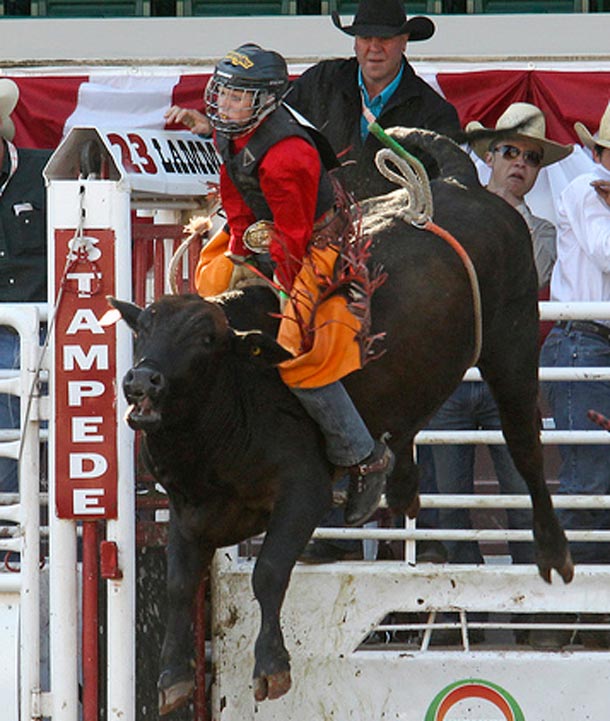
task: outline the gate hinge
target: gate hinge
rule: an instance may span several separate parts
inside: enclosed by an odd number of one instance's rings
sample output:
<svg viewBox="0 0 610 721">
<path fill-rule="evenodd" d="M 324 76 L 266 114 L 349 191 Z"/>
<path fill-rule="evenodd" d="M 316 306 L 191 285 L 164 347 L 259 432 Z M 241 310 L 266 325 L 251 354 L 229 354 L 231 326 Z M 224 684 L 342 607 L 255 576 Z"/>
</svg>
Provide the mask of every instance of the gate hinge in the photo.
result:
<svg viewBox="0 0 610 721">
<path fill-rule="evenodd" d="M 40 688 L 36 688 L 31 691 L 30 697 L 31 699 L 30 709 L 31 707 L 31 720 L 40 719 L 52 716 L 53 707 L 52 702 L 52 694 L 49 692 L 42 692 Z"/>
<path fill-rule="evenodd" d="M 119 580 L 123 578 L 123 574 L 118 562 L 118 547 L 115 541 L 101 541 L 100 548 L 100 554 L 101 578 L 108 580 Z"/>
</svg>

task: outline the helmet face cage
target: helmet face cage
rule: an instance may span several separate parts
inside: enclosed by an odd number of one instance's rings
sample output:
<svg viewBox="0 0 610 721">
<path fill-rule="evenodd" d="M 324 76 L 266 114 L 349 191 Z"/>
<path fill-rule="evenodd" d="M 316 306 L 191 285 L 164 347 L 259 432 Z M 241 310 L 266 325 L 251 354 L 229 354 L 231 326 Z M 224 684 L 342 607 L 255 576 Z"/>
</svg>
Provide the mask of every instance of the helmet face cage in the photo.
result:
<svg viewBox="0 0 610 721">
<path fill-rule="evenodd" d="M 279 105 L 280 99 L 273 90 L 268 83 L 255 83 L 222 73 L 217 70 L 209 81 L 205 91 L 206 113 L 213 127 L 220 133 L 226 136 L 234 138 L 239 137 L 249 132 L 254 128 Z"/>
</svg>

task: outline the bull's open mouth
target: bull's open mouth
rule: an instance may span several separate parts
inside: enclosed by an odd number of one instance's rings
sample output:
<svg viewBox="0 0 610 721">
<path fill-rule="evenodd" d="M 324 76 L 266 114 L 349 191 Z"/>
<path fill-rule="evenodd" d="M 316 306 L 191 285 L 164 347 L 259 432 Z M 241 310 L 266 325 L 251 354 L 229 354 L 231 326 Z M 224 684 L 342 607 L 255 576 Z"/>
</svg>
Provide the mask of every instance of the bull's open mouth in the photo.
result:
<svg viewBox="0 0 610 721">
<path fill-rule="evenodd" d="M 129 426 L 135 430 L 147 430 L 160 424 L 162 419 L 161 411 L 155 407 L 149 398 L 147 397 L 132 403 L 129 407 L 126 414 L 126 420 Z"/>
</svg>

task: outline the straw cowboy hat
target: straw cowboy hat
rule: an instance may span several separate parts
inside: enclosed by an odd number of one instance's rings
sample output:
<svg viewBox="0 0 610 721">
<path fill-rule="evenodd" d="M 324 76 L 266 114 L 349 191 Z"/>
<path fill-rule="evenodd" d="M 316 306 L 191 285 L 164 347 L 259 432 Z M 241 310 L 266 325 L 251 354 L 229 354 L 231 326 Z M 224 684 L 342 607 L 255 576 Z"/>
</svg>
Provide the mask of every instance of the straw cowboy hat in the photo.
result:
<svg viewBox="0 0 610 721">
<path fill-rule="evenodd" d="M 15 82 L 9 79 L 1 78 L 0 81 L 0 137 L 4 137 L 8 140 L 12 140 L 15 133 L 15 128 L 10 116 L 17 104 L 19 97 L 19 89 Z"/>
<path fill-rule="evenodd" d="M 591 134 L 584 124 L 580 122 L 576 122 L 574 128 L 581 142 L 588 148 L 593 149 L 596 144 L 605 148 L 610 148 L 610 101 L 602 116 L 596 138 Z"/>
<path fill-rule="evenodd" d="M 495 131 L 503 131 L 501 135 L 503 141 L 510 138 L 535 141 L 543 150 L 543 156 L 541 167 L 550 165 L 563 159 L 569 155 L 574 148 L 570 145 L 563 145 L 545 138 L 546 122 L 543 112 L 537 107 L 528 103 L 517 102 L 510 105 L 500 117 L 495 125 Z M 483 160 L 490 148 L 490 144 L 498 142 L 494 138 L 492 129 L 486 128 L 477 121 L 471 121 L 466 127 L 467 133 L 479 130 L 484 130 L 492 134 L 481 138 L 473 139 L 470 144 L 477 156 Z M 509 131 L 515 129 L 514 133 Z"/>
<path fill-rule="evenodd" d="M 332 11 L 332 20 L 335 26 L 347 34 L 353 36 L 376 37 L 387 38 L 408 33 L 410 41 L 426 40 L 435 33 L 435 25 L 428 17 L 417 16 L 407 20 L 403 4 L 400 0 L 360 0 L 352 26 L 343 26 L 338 11 Z"/>
</svg>

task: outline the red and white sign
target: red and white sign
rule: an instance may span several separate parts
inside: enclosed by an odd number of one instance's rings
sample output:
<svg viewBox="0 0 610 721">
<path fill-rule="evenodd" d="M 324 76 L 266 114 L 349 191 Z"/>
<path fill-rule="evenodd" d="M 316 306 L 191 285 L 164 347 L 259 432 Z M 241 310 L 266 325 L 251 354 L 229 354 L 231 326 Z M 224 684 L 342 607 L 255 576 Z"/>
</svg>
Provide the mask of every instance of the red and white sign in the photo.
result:
<svg viewBox="0 0 610 721">
<path fill-rule="evenodd" d="M 167 195 L 171 197 L 182 195 L 204 196 L 214 189 L 209 184 L 217 184 L 221 161 L 212 140 L 196 136 L 189 132 L 138 129 L 134 130 L 104 130 L 97 130 L 108 145 L 116 160 L 118 165 L 128 177 L 131 190 Z"/>
<path fill-rule="evenodd" d="M 55 278 L 62 291 L 55 317 L 55 455 L 56 511 L 59 518 L 87 520 L 117 518 L 117 423 L 115 399 L 116 357 L 116 326 L 102 327 L 99 321 L 109 307 L 105 296 L 115 294 L 114 246 L 116 233 L 110 229 L 88 229 L 76 240 L 76 230 L 55 230 Z"/>
</svg>

